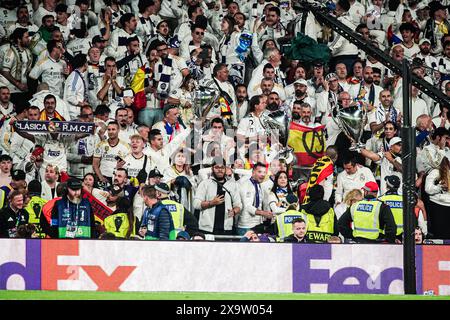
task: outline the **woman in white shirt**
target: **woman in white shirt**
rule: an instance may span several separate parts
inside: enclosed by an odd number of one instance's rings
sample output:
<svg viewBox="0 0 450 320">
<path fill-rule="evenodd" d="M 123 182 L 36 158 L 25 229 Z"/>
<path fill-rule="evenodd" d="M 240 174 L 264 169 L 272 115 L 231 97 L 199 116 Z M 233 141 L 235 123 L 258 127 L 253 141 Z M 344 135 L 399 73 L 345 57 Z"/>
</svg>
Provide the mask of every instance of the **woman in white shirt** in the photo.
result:
<svg viewBox="0 0 450 320">
<path fill-rule="evenodd" d="M 274 183 L 268 198 L 269 206 L 271 212 L 275 214 L 280 214 L 286 212 L 287 208 L 289 204 L 286 197 L 290 194 L 294 194 L 288 180 L 288 174 L 284 171 L 279 171 L 275 176 Z"/>
</svg>

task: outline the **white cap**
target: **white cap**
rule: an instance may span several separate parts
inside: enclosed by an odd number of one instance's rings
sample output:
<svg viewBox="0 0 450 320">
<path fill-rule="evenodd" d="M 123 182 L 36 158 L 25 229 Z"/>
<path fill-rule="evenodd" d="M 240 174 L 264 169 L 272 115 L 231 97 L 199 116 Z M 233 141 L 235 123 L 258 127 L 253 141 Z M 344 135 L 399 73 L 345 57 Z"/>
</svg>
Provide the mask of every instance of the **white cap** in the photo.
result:
<svg viewBox="0 0 450 320">
<path fill-rule="evenodd" d="M 294 82 L 294 86 L 296 84 L 301 84 L 307 86 L 307 81 L 305 79 L 301 79 L 301 78 L 299 79 Z"/>
<path fill-rule="evenodd" d="M 128 88 L 129 89 L 124 89 L 123 91 L 123 95 L 124 99 L 126 97 L 134 97 L 134 93 L 132 89 Z"/>
<path fill-rule="evenodd" d="M 403 142 L 401 141 L 403 140 L 399 137 L 394 137 L 390 140 L 389 145 L 389 147 L 391 147 L 396 144 L 399 143 Z"/>
</svg>

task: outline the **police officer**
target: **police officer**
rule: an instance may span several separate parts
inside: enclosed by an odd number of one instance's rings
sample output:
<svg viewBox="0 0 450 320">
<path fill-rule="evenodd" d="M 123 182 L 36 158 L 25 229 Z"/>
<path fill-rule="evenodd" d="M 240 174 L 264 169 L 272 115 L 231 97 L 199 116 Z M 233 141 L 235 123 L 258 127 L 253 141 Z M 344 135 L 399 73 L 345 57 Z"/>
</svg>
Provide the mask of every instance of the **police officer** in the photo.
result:
<svg viewBox="0 0 450 320">
<path fill-rule="evenodd" d="M 31 198 L 26 207 L 25 208 L 29 215 L 28 223 L 33 224 L 36 229 L 36 233 L 40 238 L 44 238 L 45 234 L 42 230 L 40 224 L 40 218 L 42 211 L 43 206 L 47 203 L 47 200 L 41 198 L 42 186 L 40 182 L 36 180 L 31 180 L 28 186 L 28 193 Z"/>
<path fill-rule="evenodd" d="M 307 219 L 305 214 L 297 210 L 297 204 L 298 198 L 291 194 L 286 197 L 286 199 L 289 204 L 287 211 L 283 213 L 276 216 L 276 229 L 277 239 L 276 237 L 277 242 L 284 242 L 286 238 L 287 238 L 293 234 L 293 222 L 297 219 L 301 218 L 306 224 L 306 219 Z"/>
<path fill-rule="evenodd" d="M 395 222 L 397 226 L 396 236 L 398 240 L 402 240 L 403 230 L 403 196 L 398 194 L 398 190 L 400 187 L 401 182 L 398 176 L 391 175 L 385 177 L 387 192 L 383 196 L 379 198 L 382 202 L 389 206 L 392 212 Z"/>
<path fill-rule="evenodd" d="M 170 189 L 166 183 L 160 183 L 155 186 L 157 197 L 166 208 L 171 214 L 174 225 L 177 235 L 182 231 L 186 229 L 192 234 L 193 232 L 198 231 L 198 221 L 195 216 L 186 209 L 183 205 L 176 201 L 169 199 Z"/>
<path fill-rule="evenodd" d="M 139 231 L 139 235 L 143 237 L 147 240 L 176 240 L 176 232 L 171 214 L 167 209 L 157 198 L 156 189 L 153 187 L 147 185 L 142 188 L 142 194 L 144 202 L 147 207 L 144 212 L 141 224 Z"/>
<path fill-rule="evenodd" d="M 324 196 L 324 190 L 323 186 L 316 184 L 310 188 L 308 192 L 309 198 L 309 202 L 302 206 L 302 214 L 306 215 L 307 226 L 308 226 L 306 235 L 308 242 L 325 243 L 332 236 L 337 236 L 339 233 L 337 219 L 333 209 L 330 205 L 328 201 L 323 200 Z"/>
<path fill-rule="evenodd" d="M 392 212 L 389 206 L 377 199 L 378 185 L 371 181 L 366 183 L 362 189 L 364 192 L 364 199 L 355 203 L 349 208 L 345 212 L 338 221 L 339 229 L 340 233 L 347 239 L 352 239 L 357 242 L 366 243 L 378 242 L 384 239 L 390 243 L 394 243 L 397 229 Z M 384 230 L 384 236 L 381 234 L 380 230 Z M 353 221 L 353 229 L 349 226 Z"/>
</svg>

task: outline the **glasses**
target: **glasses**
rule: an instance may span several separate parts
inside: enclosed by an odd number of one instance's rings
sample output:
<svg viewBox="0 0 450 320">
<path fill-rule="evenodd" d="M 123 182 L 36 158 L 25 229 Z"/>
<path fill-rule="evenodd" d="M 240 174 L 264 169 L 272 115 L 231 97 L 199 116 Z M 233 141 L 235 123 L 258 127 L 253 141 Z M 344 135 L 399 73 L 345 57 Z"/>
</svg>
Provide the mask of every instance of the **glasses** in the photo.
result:
<svg viewBox="0 0 450 320">
<path fill-rule="evenodd" d="M 344 98 L 340 100 L 343 101 L 350 101 L 353 99 L 348 98 L 347 100 L 347 98 Z"/>
<path fill-rule="evenodd" d="M 194 33 L 197 35 L 203 35 L 206 33 L 202 32 L 198 32 L 198 31 Z"/>
<path fill-rule="evenodd" d="M 222 129 L 222 126 L 214 126 L 211 128 L 218 129 Z"/>
<path fill-rule="evenodd" d="M 225 166 L 214 166 L 214 169 L 217 170 L 225 170 Z"/>
</svg>

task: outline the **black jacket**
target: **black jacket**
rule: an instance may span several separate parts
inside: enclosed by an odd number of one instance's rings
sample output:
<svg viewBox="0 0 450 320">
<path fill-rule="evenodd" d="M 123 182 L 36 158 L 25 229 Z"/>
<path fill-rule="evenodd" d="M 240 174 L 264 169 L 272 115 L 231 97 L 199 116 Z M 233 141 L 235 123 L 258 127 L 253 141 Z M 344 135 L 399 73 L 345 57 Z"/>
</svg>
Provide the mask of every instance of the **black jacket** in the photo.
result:
<svg viewBox="0 0 450 320">
<path fill-rule="evenodd" d="M 21 209 L 17 211 L 17 213 L 12 210 L 10 206 L 8 206 L 0 210 L 0 238 L 12 238 L 16 237 L 17 228 L 18 226 L 27 224 L 29 219 L 29 214 L 25 209 Z"/>
<path fill-rule="evenodd" d="M 302 206 L 302 209 L 308 214 L 310 214 L 314 216 L 315 221 L 317 225 L 319 224 L 321 220 L 323 215 L 325 215 L 331 208 L 330 203 L 324 200 L 318 200 L 320 201 L 311 202 L 306 204 Z M 334 236 L 338 236 L 339 232 L 338 223 L 338 221 L 335 214 L 334 217 L 334 229 L 332 235 Z M 334 214 L 334 209 L 333 212 Z"/>
<path fill-rule="evenodd" d="M 340 218 L 338 222 L 339 227 L 339 231 L 345 238 L 349 239 L 353 239 L 358 242 L 369 242 L 367 243 L 375 242 L 379 242 L 384 239 L 389 243 L 395 243 L 396 234 L 397 228 L 392 212 L 389 206 L 383 203 L 381 204 L 379 218 L 380 229 L 385 231 L 384 238 L 382 234 L 380 233 L 379 239 L 374 241 L 368 239 L 362 238 L 353 238 L 353 231 L 350 226 L 350 223 L 353 222 L 350 211 L 349 207 Z"/>
</svg>

